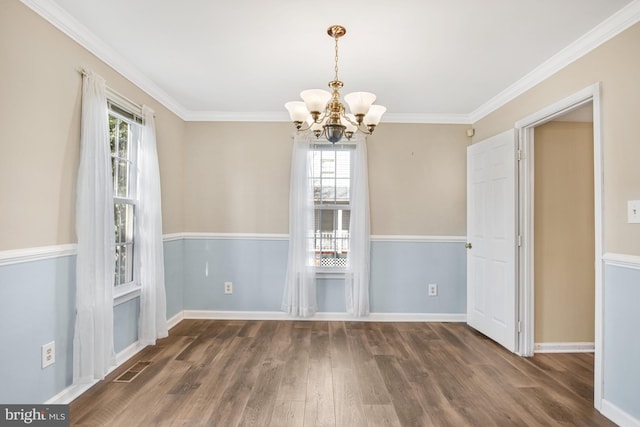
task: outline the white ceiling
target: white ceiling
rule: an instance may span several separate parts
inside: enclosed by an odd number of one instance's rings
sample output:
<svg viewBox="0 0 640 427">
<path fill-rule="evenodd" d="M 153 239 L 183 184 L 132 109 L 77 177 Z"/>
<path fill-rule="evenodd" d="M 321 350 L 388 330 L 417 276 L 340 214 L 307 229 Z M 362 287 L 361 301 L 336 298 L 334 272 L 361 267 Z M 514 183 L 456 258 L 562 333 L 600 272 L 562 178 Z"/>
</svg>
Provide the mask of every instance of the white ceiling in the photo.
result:
<svg viewBox="0 0 640 427">
<path fill-rule="evenodd" d="M 378 94 L 377 102 L 388 107 L 387 117 L 413 117 L 418 121 L 433 116 L 460 118 L 462 122 L 484 105 L 628 4 L 632 0 L 402 0 L 328 0 L 321 2 L 294 0 L 243 0 L 227 1 L 203 0 L 53 0 L 62 8 L 57 13 L 89 39 L 110 50 L 120 66 L 143 80 L 184 116 L 256 117 L 287 118 L 283 103 L 297 99 L 300 91 L 309 88 L 324 88 L 333 77 L 334 45 L 326 30 L 332 24 L 345 25 L 348 34 L 340 40 L 340 78 L 345 84 L 342 95 L 354 91 L 369 91 Z M 29 5 L 40 0 L 22 0 Z"/>
</svg>

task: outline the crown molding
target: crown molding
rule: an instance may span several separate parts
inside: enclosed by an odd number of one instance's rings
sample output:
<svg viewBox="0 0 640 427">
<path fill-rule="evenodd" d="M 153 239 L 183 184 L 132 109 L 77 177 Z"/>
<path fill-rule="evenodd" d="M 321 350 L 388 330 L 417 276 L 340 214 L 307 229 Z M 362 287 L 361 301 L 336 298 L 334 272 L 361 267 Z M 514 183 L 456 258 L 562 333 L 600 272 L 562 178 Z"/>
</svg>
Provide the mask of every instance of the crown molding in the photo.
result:
<svg viewBox="0 0 640 427">
<path fill-rule="evenodd" d="M 184 121 L 196 121 L 207 122 L 211 121 L 244 122 L 290 122 L 287 112 L 234 112 L 212 111 L 190 111 L 185 113 Z M 466 114 L 424 114 L 402 113 L 390 113 L 385 115 L 383 123 L 401 123 L 424 124 L 472 124 L 470 116 Z"/>
<path fill-rule="evenodd" d="M 389 113 L 385 115 L 385 123 L 456 124 L 473 124 L 480 120 L 610 39 L 640 21 L 640 0 L 635 0 L 629 4 L 555 55 L 537 67 L 521 79 L 498 94 L 469 114 L 453 114 Z M 47 0 L 19 0 L 24 4 L 144 91 L 185 121 L 286 122 L 290 121 L 285 112 L 230 112 L 189 110 L 164 91 L 133 65 L 54 2 Z"/>
<path fill-rule="evenodd" d="M 434 114 L 424 113 L 426 114 L 418 113 L 389 113 L 384 115 L 384 119 L 381 124 L 387 123 L 424 124 L 470 124 L 472 123 L 470 115 L 466 114 Z"/>
<path fill-rule="evenodd" d="M 65 34 L 97 57 L 174 113 L 184 120 L 189 111 L 157 85 L 138 69 L 68 13 L 55 2 L 48 0 L 20 0 L 24 4 Z"/>
<path fill-rule="evenodd" d="M 498 94 L 469 114 L 472 124 L 477 122 L 543 81 L 570 64 L 640 21 L 640 0 L 635 0 L 630 3 L 549 59 L 541 64 L 522 78 Z"/>
<path fill-rule="evenodd" d="M 192 111 L 187 112 L 183 119 L 186 121 L 199 122 L 291 122 L 286 111 L 278 112 L 236 112 L 214 111 Z"/>
</svg>

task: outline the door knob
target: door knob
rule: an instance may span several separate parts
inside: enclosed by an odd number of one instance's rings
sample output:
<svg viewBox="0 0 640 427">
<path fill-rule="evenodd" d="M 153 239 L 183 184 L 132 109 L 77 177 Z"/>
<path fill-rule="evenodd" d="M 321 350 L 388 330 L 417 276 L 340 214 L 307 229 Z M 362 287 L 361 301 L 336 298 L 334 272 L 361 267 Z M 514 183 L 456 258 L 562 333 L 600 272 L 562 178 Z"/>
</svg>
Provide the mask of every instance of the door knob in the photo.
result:
<svg viewBox="0 0 640 427">
<path fill-rule="evenodd" d="M 472 244 L 470 243 L 466 243 L 465 246 L 465 248 L 470 249 L 472 248 Z"/>
</svg>

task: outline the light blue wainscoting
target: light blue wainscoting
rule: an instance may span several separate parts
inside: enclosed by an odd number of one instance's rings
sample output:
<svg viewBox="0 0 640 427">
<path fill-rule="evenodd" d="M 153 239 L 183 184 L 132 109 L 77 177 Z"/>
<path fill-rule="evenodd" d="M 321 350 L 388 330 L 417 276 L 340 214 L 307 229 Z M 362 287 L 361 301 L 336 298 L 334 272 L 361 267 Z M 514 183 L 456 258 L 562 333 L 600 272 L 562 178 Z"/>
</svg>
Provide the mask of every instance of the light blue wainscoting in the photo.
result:
<svg viewBox="0 0 640 427">
<path fill-rule="evenodd" d="M 279 311 L 286 272 L 288 241 L 277 240 L 218 238 L 204 239 L 184 239 L 184 281 L 183 298 L 185 310 L 239 311 Z M 407 241 L 399 242 L 373 241 L 371 247 L 371 287 L 370 291 L 371 311 L 378 313 L 466 313 L 466 255 L 463 242 L 419 242 Z M 334 278 L 320 278 L 317 283 L 317 299 L 319 312 L 345 312 L 344 286 L 342 280 Z M 426 286 L 430 283 L 438 283 L 438 297 L 428 297 Z M 224 295 L 224 282 L 233 282 L 233 295 Z"/>
<path fill-rule="evenodd" d="M 135 298 L 117 305 L 114 308 L 114 348 L 116 353 L 120 352 L 134 343 L 138 341 L 138 322 L 140 310 L 140 298 Z"/>
<path fill-rule="evenodd" d="M 373 241 L 371 247 L 371 291 L 370 296 L 371 312 L 380 313 L 466 313 L 466 251 L 463 242 L 393 242 Z M 438 296 L 428 297 L 428 284 L 438 284 Z"/>
<path fill-rule="evenodd" d="M 605 265 L 604 304 L 604 389 L 603 398 L 636 419 L 640 421 L 640 268 L 632 268 L 617 266 Z"/>
<path fill-rule="evenodd" d="M 184 276 L 184 239 L 165 241 L 163 246 L 165 265 L 165 283 L 167 307 L 167 318 L 169 319 L 184 310 L 183 298 Z"/>
<path fill-rule="evenodd" d="M 72 380 L 72 349 L 75 315 L 75 256 L 64 256 L 34 261 L 11 264 L 0 266 L 0 341 L 2 345 L 0 352 L 0 403 L 14 403 L 35 404 L 44 402 L 71 384 Z M 41 346 L 55 340 L 55 363 L 43 369 L 41 365 Z"/>
<path fill-rule="evenodd" d="M 280 311 L 286 270 L 288 242 L 284 240 L 234 239 L 184 239 L 184 275 L 185 279 L 183 291 L 184 310 L 242 311 Z M 224 282 L 233 282 L 233 294 L 224 294 Z"/>
</svg>

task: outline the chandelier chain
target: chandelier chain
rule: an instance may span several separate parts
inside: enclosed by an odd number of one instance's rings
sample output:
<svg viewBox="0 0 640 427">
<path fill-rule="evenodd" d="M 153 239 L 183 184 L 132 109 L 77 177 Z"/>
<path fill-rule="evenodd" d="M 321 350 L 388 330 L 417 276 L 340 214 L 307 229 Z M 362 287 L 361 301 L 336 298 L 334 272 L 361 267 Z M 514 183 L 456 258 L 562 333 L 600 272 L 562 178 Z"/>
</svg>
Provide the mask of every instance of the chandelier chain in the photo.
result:
<svg viewBox="0 0 640 427">
<path fill-rule="evenodd" d="M 337 81 L 338 81 L 338 37 L 334 37 L 335 41 L 335 66 L 334 71 L 335 69 L 335 75 L 334 80 Z"/>
</svg>

